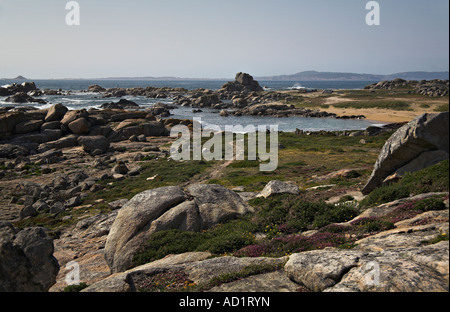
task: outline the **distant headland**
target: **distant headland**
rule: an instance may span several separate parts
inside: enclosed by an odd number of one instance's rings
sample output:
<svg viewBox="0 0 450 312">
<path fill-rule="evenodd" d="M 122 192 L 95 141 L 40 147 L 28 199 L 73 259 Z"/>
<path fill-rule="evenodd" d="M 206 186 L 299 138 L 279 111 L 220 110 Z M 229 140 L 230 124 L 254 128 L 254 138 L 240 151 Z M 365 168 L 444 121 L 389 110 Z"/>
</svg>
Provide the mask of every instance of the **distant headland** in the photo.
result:
<svg viewBox="0 0 450 312">
<path fill-rule="evenodd" d="M 270 76 L 256 76 L 255 79 L 262 81 L 382 81 L 393 80 L 397 78 L 408 80 L 418 80 L 416 81 L 439 79 L 444 80 L 449 79 L 449 71 L 434 72 L 418 71 L 403 72 L 385 75 L 337 72 L 302 71 L 294 74 Z M 73 78 L 55 79 L 58 80 L 125 80 L 144 80 L 153 81 L 157 80 L 170 81 L 174 81 L 178 80 L 183 81 L 204 81 L 208 80 L 215 81 L 226 81 L 233 78 L 196 78 L 168 76 L 156 77 L 151 76 L 137 77 L 118 77 L 88 78 Z M 14 78 L 3 78 L 1 79 L 22 80 L 29 80 L 29 79 L 21 75 Z"/>
</svg>

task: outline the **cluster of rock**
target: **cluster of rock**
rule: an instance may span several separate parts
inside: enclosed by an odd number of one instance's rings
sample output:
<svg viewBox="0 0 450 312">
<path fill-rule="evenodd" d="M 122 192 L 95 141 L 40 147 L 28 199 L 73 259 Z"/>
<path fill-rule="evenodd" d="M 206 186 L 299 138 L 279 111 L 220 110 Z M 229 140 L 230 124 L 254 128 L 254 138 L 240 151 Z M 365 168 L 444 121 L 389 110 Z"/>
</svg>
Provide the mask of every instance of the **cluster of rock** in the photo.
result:
<svg viewBox="0 0 450 312">
<path fill-rule="evenodd" d="M 418 94 L 430 96 L 432 97 L 447 96 L 449 95 L 449 80 L 440 80 L 436 79 L 438 80 L 424 81 L 420 81 L 416 86 L 414 92 Z"/>
<path fill-rule="evenodd" d="M 47 214 L 51 217 L 56 217 L 61 213 L 67 210 L 81 205 L 90 192 L 94 193 L 104 188 L 96 182 L 103 180 L 108 179 L 113 177 L 113 173 L 104 175 L 100 177 L 95 177 L 87 175 L 83 170 L 73 170 L 66 173 L 59 173 L 50 178 L 45 183 L 38 183 L 27 181 L 19 182 L 13 189 L 14 196 L 11 199 L 11 203 L 23 205 L 23 207 L 20 211 L 19 215 L 19 219 L 24 219 L 30 217 L 35 217 L 41 214 Z M 58 152 L 59 159 L 52 158 L 52 161 L 60 161 L 65 158 Z M 98 166 L 104 164 L 92 164 Z M 107 166 L 106 162 L 103 166 Z"/>
<path fill-rule="evenodd" d="M 109 147 L 109 143 L 127 140 L 132 136 L 166 136 L 170 133 L 163 121 L 157 121 L 152 112 L 167 112 L 168 108 L 157 106 L 151 111 L 132 111 L 117 109 L 111 109 L 69 110 L 61 104 L 56 104 L 49 109 L 39 110 L 19 110 L 11 109 L 0 113 L 0 158 L 11 158 L 44 152 L 49 150 L 77 146 L 82 146 L 87 153 L 94 155 L 105 153 Z M 112 105 L 122 105 L 122 101 Z"/>
<path fill-rule="evenodd" d="M 107 98 L 112 97 L 135 96 L 144 96 L 148 98 L 161 99 L 172 97 L 188 92 L 188 90 L 183 88 L 161 87 L 151 87 L 151 86 L 144 88 L 140 87 L 128 88 L 114 88 L 106 89 L 98 85 L 92 85 L 84 92 L 101 93 L 103 97 Z"/>
<path fill-rule="evenodd" d="M 94 278 L 95 267 L 90 274 L 95 281 L 82 292 L 131 292 L 138 291 L 139 280 L 143 277 L 147 277 L 169 272 L 183 272 L 189 280 L 199 285 L 223 274 L 238 273 L 250 266 L 269 265 L 275 268 L 275 272 L 259 274 L 221 285 L 208 290 L 215 292 L 259 292 L 263 291 L 276 292 L 295 292 L 301 289 L 318 292 L 414 292 L 418 291 L 433 292 L 448 291 L 449 259 L 449 242 L 442 242 L 428 245 L 423 243 L 448 232 L 448 199 L 445 210 L 427 212 L 396 223 L 394 229 L 385 231 L 363 238 L 355 243 L 356 247 L 348 250 L 333 248 L 298 253 L 278 258 L 256 258 L 225 256 L 212 258 L 210 252 L 192 252 L 168 256 L 162 259 L 130 269 L 114 269 L 115 274 L 105 274 L 104 278 Z M 87 232 L 106 235 L 109 229 L 108 241 L 112 238 L 123 246 L 135 244 L 154 226 L 151 214 L 156 206 L 146 192 L 134 204 L 139 208 L 134 214 L 126 204 L 122 209 L 127 209 L 126 214 L 121 211 L 81 221 L 77 226 L 73 236 L 85 236 Z M 344 226 L 359 219 L 369 217 L 383 217 L 407 202 L 438 196 L 448 197 L 448 193 L 430 193 L 385 204 L 369 209 L 354 219 L 340 225 Z M 145 200 L 151 207 L 144 220 L 140 223 L 136 217 L 143 212 L 143 208 Z M 124 218 L 127 214 L 132 228 L 125 228 L 125 220 L 118 221 L 119 217 Z M 116 233 L 118 224 L 122 227 L 125 236 L 120 236 Z M 183 193 L 179 190 L 173 195 L 183 197 Z M 154 191 L 167 193 L 168 189 L 160 189 Z M 279 192 L 278 186 L 273 185 L 269 187 Z M 167 194 L 159 204 L 168 200 Z M 184 214 L 177 222 L 187 218 Z M 132 230 L 139 230 L 134 237 Z M 124 249 L 120 254 L 127 254 Z"/>
<path fill-rule="evenodd" d="M 4 87 L 0 87 L 0 96 L 8 96 L 5 100 L 6 102 L 15 103 L 27 103 L 48 104 L 45 100 L 34 98 L 39 96 L 48 95 L 55 95 L 70 94 L 70 92 L 64 92 L 61 90 L 53 90 L 47 89 L 41 90 L 37 88 L 34 82 L 25 82 L 21 84 L 14 83 L 10 85 Z"/>
<path fill-rule="evenodd" d="M 254 80 L 252 76 L 246 73 L 244 73 L 240 72 L 236 74 L 235 81 L 224 84 L 221 90 L 223 93 L 230 92 L 243 92 L 263 91 L 263 89 L 256 80 Z"/>
<path fill-rule="evenodd" d="M 243 108 L 234 109 L 226 112 L 230 115 L 239 116 L 264 116 L 285 117 L 298 116 L 316 118 L 336 117 L 336 114 L 318 110 L 314 110 L 305 108 L 297 108 L 293 105 L 283 104 L 275 104 L 257 104 L 253 105 Z"/>
<path fill-rule="evenodd" d="M 174 99 L 174 103 L 178 105 L 198 108 L 209 107 L 220 109 L 229 108 L 242 108 L 257 104 L 265 103 L 269 103 L 286 99 L 289 95 L 277 92 L 263 92 L 263 89 L 258 82 L 254 80 L 252 76 L 246 73 L 237 73 L 234 81 L 225 83 L 219 91 L 213 91 L 205 89 L 197 89 L 179 95 Z"/>
<path fill-rule="evenodd" d="M 393 90 L 401 88 L 413 88 L 413 91 L 409 91 L 409 93 L 414 93 L 434 97 L 446 96 L 449 95 L 449 80 L 444 80 L 436 79 L 428 81 L 427 80 L 417 81 L 413 80 L 409 81 L 402 79 L 398 78 L 391 81 L 383 81 L 366 86 L 365 89 L 372 90 Z"/>
<path fill-rule="evenodd" d="M 34 82 L 25 82 L 21 84 L 14 83 L 8 86 L 2 87 L 0 87 L 0 96 L 9 96 L 13 95 L 17 93 L 26 93 L 37 90 L 37 88 Z"/>
</svg>

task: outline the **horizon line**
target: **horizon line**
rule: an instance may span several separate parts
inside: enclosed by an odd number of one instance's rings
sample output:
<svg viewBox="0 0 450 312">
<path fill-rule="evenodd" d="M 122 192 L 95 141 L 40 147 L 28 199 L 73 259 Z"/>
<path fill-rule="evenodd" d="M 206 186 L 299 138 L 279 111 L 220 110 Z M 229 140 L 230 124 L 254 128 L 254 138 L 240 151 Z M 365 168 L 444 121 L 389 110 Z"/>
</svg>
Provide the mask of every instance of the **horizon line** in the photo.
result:
<svg viewBox="0 0 450 312">
<path fill-rule="evenodd" d="M 198 80 L 210 80 L 223 81 L 233 79 L 235 79 L 230 77 L 228 78 L 205 78 L 189 77 L 167 76 L 161 76 L 157 77 L 153 76 L 127 76 L 97 77 L 75 78 L 28 78 L 21 75 L 19 75 L 14 78 L 0 78 L 2 80 L 123 80 L 121 79 L 130 80 Z M 399 74 L 417 73 L 438 74 L 450 73 L 449 71 L 407 71 L 388 74 L 374 74 L 366 73 L 344 72 L 321 71 L 311 70 L 307 70 L 291 74 L 284 74 L 264 76 L 252 76 L 256 79 L 267 78 L 281 77 L 292 76 L 304 73 L 333 74 L 347 74 L 375 76 L 391 76 Z M 343 80 L 341 79 L 322 79 L 331 81 L 336 80 Z M 357 79 L 347 79 L 350 80 L 359 80 Z"/>
</svg>

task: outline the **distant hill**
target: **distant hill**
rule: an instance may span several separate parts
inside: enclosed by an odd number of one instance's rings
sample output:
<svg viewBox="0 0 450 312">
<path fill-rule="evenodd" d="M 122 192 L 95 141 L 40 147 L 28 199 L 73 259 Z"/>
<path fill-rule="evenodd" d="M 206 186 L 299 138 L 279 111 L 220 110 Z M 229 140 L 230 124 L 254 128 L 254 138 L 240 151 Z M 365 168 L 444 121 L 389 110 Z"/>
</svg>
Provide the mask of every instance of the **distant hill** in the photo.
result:
<svg viewBox="0 0 450 312">
<path fill-rule="evenodd" d="M 23 76 L 20 75 L 14 78 L 12 79 L 17 80 L 29 80 Z"/>
<path fill-rule="evenodd" d="M 387 75 L 362 74 L 352 73 L 330 72 L 305 71 L 290 75 L 286 75 L 262 77 L 256 77 L 255 79 L 263 81 L 325 81 L 329 80 L 348 81 L 375 81 L 392 80 L 396 78 L 399 78 L 407 80 L 420 80 L 443 79 L 449 79 L 449 72 L 406 72 Z"/>
</svg>

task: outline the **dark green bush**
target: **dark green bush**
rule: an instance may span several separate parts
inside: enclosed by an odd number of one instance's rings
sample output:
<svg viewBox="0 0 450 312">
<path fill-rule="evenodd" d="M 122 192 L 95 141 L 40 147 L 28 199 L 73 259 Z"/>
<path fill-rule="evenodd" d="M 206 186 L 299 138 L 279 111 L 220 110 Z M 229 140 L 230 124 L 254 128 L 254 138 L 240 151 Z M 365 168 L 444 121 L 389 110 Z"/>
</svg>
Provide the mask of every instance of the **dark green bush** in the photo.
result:
<svg viewBox="0 0 450 312">
<path fill-rule="evenodd" d="M 170 254 L 178 254 L 195 251 L 207 251 L 218 255 L 234 251 L 256 242 L 253 233 L 256 229 L 246 216 L 242 218 L 218 225 L 206 231 L 200 232 L 189 232 L 177 230 L 169 230 L 157 232 L 151 235 L 145 246 L 133 257 L 133 264 L 136 266 L 160 259 Z"/>
<path fill-rule="evenodd" d="M 64 288 L 63 292 L 79 292 L 84 289 L 88 287 L 89 286 L 85 283 L 79 283 L 81 284 L 74 285 L 70 285 Z"/>
<path fill-rule="evenodd" d="M 399 182 L 389 185 L 380 187 L 376 189 L 363 200 L 360 205 L 362 207 L 369 207 L 378 205 L 400 199 L 409 197 L 411 194 L 416 195 L 431 192 L 449 192 L 449 160 L 446 160 L 437 164 L 414 173 L 405 175 Z"/>
<path fill-rule="evenodd" d="M 196 250 L 201 241 L 200 233 L 188 232 L 176 230 L 168 230 L 166 231 L 157 232 L 151 235 L 146 245 L 133 257 L 133 264 L 140 265 L 163 258 L 169 254 L 178 254 Z"/>
<path fill-rule="evenodd" d="M 319 228 L 327 225 L 331 223 L 345 222 L 356 216 L 357 212 L 355 208 L 344 206 L 337 206 L 320 202 L 308 202 L 303 200 L 302 197 L 297 195 L 284 194 L 264 199 L 256 199 L 249 202 L 252 206 L 257 207 L 255 222 L 261 232 L 268 226 L 272 227 L 275 226 L 284 225 L 297 231 L 305 231 L 314 228 Z"/>
<path fill-rule="evenodd" d="M 441 199 L 435 198 L 429 198 L 417 202 L 415 205 L 415 209 L 418 210 L 425 212 L 430 211 L 439 210 L 443 210 L 446 208 L 445 204 Z"/>
</svg>

